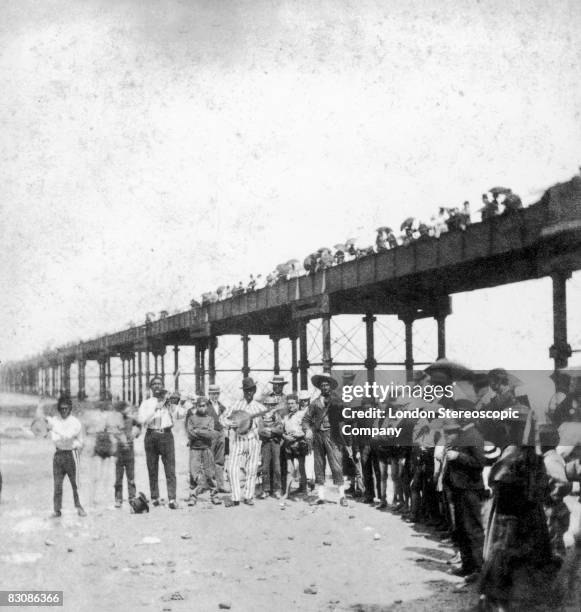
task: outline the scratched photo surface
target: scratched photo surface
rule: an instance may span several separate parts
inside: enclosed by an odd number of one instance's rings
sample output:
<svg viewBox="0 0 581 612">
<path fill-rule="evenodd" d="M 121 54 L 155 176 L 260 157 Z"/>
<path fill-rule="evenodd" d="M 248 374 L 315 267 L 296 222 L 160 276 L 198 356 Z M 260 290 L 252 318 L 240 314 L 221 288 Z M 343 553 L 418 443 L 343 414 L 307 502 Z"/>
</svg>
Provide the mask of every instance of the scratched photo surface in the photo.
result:
<svg viewBox="0 0 581 612">
<path fill-rule="evenodd" d="M 94 461 L 91 432 L 102 417 L 103 399 L 124 400 L 136 407 L 148 396 L 147 377 L 157 372 L 187 405 L 217 382 L 226 407 L 242 399 L 242 376 L 253 376 L 260 402 L 271 393 L 273 374 L 286 377 L 285 393 L 301 388 L 318 397 L 310 377 L 333 370 L 336 381 L 363 384 L 386 369 L 398 371 L 403 382 L 442 356 L 481 373 L 499 366 L 522 376 L 541 423 L 556 392 L 550 374 L 555 367 L 581 368 L 580 176 L 581 154 L 581 5 L 577 2 L 434 1 L 164 0 L 4 0 L 0 7 L 0 313 L 4 333 L 0 337 L 0 590 L 60 590 L 67 610 L 215 610 L 465 610 L 478 602 L 477 587 L 463 588 L 445 572 L 452 553 L 429 534 L 351 499 L 344 509 L 328 475 L 330 504 L 313 508 L 307 502 L 266 500 L 230 511 L 205 499 L 194 508 L 187 507 L 190 468 L 183 408 L 174 426 L 178 511 L 170 513 L 164 473 L 160 466 L 161 507 L 139 516 L 114 506 L 114 460 Z M 56 415 L 56 394 L 65 387 L 74 398 L 74 412 L 88 433 L 78 470 L 85 518 L 75 514 L 69 481 L 65 480 L 62 522 L 49 519 L 53 504 L 53 442 L 38 429 L 40 417 Z M 523 203 L 516 225 L 504 215 L 480 224 L 484 193 L 507 211 L 511 203 Z M 135 440 L 136 489 L 151 497 L 142 435 Z M 565 604 L 547 596 L 538 609 L 577 609 L 581 594 L 568 589 Z M 570 495 L 571 520 L 565 541 L 570 552 L 579 526 L 579 503 Z M 98 340 L 122 331 L 132 340 L 106 355 Z M 570 199 L 544 196 L 553 186 L 571 182 Z"/>
</svg>

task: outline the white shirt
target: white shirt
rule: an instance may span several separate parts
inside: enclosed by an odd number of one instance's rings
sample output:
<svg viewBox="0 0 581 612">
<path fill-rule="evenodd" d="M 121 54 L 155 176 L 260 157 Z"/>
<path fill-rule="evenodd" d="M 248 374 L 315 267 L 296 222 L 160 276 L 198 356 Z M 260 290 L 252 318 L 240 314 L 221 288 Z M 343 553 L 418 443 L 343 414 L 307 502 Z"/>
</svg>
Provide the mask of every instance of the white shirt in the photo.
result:
<svg viewBox="0 0 581 612">
<path fill-rule="evenodd" d="M 70 450 L 79 449 L 83 446 L 82 427 L 80 421 L 75 417 L 70 415 L 64 420 L 60 415 L 56 415 L 55 417 L 46 417 L 50 427 L 51 438 L 58 450 Z"/>
<path fill-rule="evenodd" d="M 164 429 L 173 426 L 173 417 L 174 409 L 172 404 L 166 403 L 165 397 L 159 399 L 155 397 L 150 397 L 142 402 L 139 408 L 138 417 L 139 422 L 146 425 L 150 429 Z"/>
<path fill-rule="evenodd" d="M 283 417 L 283 429 L 286 434 L 295 434 L 302 437 L 304 434 L 302 427 L 302 421 L 307 410 L 302 410 L 298 409 L 295 413 L 287 415 Z"/>
</svg>

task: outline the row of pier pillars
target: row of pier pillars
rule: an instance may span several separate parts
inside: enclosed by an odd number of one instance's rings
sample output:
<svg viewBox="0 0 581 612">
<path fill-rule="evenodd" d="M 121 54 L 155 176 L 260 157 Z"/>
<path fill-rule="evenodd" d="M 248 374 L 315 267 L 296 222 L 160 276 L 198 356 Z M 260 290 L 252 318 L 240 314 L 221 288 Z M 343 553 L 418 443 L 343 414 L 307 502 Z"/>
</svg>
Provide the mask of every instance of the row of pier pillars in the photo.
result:
<svg viewBox="0 0 581 612">
<path fill-rule="evenodd" d="M 366 358 L 363 364 L 334 362 L 331 353 L 331 315 L 323 314 L 321 318 L 322 359 L 320 363 L 309 363 L 307 341 L 307 319 L 297 320 L 290 333 L 283 335 L 271 335 L 273 350 L 272 372 L 280 374 L 279 341 L 289 337 L 291 349 L 291 386 L 293 391 L 308 388 L 310 366 L 320 366 L 324 372 L 330 373 L 334 367 L 364 366 L 367 372 L 367 380 L 374 383 L 376 367 L 405 367 L 408 380 L 412 376 L 415 365 L 413 347 L 413 322 L 419 317 L 416 309 L 398 315 L 405 327 L 405 362 L 378 363 L 375 357 L 374 313 L 367 313 L 362 319 L 365 325 Z M 122 399 L 135 404 L 140 403 L 145 396 L 147 384 L 151 376 L 158 375 L 167 383 L 164 357 L 169 346 L 158 339 L 152 340 L 146 346 L 123 350 L 112 353 L 105 352 L 90 356 L 99 364 L 99 397 L 103 400 L 111 398 L 111 357 L 120 357 L 122 365 Z M 77 361 L 78 399 L 86 399 L 86 381 L 85 370 L 88 357 L 78 354 L 75 358 L 64 358 L 19 368 L 13 367 L 0 369 L 0 385 L 5 391 L 37 393 L 54 396 L 71 390 L 71 365 Z M 552 275 L 553 287 L 553 332 L 554 342 L 549 352 L 556 369 L 566 367 L 572 349 L 567 342 L 567 319 L 566 282 L 571 273 L 556 273 Z M 194 369 L 196 394 L 205 393 L 205 382 L 215 384 L 217 371 L 216 362 L 217 335 L 192 341 L 195 348 Z M 437 322 L 437 359 L 446 356 L 446 317 L 451 311 L 449 297 L 446 308 L 440 309 L 434 316 Z M 249 353 L 250 334 L 243 331 L 241 335 L 242 351 L 242 367 L 240 371 L 243 377 L 250 376 Z M 173 383 L 167 387 L 179 392 L 180 378 L 180 344 L 173 346 Z"/>
</svg>

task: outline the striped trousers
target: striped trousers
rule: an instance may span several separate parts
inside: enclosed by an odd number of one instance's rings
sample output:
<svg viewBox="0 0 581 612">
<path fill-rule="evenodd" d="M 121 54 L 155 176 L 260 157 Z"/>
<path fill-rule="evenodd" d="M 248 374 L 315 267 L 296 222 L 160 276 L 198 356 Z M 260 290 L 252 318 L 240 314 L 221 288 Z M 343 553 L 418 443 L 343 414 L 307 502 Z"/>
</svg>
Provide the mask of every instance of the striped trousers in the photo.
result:
<svg viewBox="0 0 581 612">
<path fill-rule="evenodd" d="M 231 490 L 231 497 L 233 501 L 240 501 L 241 492 L 240 477 L 240 469 L 244 470 L 246 478 L 244 493 L 244 499 L 253 499 L 256 485 L 258 467 L 261 455 L 261 442 L 255 438 L 239 438 L 235 437 L 234 441 L 230 440 L 230 447 L 228 472 L 230 480 Z"/>
<path fill-rule="evenodd" d="M 62 507 L 63 483 L 65 475 L 68 477 L 72 487 L 75 508 L 81 506 L 78 493 L 79 483 L 79 450 L 63 450 L 57 449 L 54 455 L 53 460 L 54 494 L 53 502 L 55 512 L 60 512 Z"/>
</svg>

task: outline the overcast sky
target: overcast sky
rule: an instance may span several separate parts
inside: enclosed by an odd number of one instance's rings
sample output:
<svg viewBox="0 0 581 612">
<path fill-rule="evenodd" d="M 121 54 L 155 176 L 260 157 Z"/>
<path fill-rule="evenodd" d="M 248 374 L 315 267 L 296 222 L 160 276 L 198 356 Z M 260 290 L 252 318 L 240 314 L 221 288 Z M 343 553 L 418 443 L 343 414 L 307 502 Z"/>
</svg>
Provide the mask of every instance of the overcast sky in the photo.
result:
<svg viewBox="0 0 581 612">
<path fill-rule="evenodd" d="M 396 224 L 411 214 L 428 220 L 439 205 L 454 206 L 469 198 L 476 210 L 481 192 L 496 183 L 511 186 L 530 204 L 551 184 L 572 177 L 581 162 L 580 2 L 379 1 L 325 2 L 194 0 L 4 0 L 0 8 L 0 188 L 2 259 L 0 274 L 1 359 L 6 360 L 37 352 L 50 343 L 57 345 L 142 322 L 147 311 L 184 309 L 192 297 L 219 285 L 245 280 L 250 272 L 265 274 L 278 263 L 359 234 L 372 243 L 377 224 Z M 549 366 L 548 347 L 551 343 L 550 283 L 543 281 L 458 297 L 450 324 L 451 352 L 460 357 L 487 346 L 478 356 L 498 356 L 498 345 L 510 344 L 519 367 Z M 580 304 L 581 283 L 577 277 L 571 283 L 571 304 Z M 505 339 L 512 328 L 524 342 L 518 351 Z"/>
</svg>

